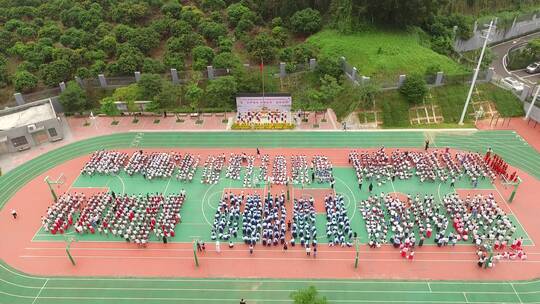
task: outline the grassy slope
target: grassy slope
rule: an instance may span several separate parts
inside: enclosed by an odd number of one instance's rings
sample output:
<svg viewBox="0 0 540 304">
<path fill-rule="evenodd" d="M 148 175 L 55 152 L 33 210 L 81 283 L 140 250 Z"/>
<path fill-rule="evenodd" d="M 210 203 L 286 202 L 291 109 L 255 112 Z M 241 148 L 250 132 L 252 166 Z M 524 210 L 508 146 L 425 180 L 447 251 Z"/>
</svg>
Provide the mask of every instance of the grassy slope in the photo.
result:
<svg viewBox="0 0 540 304">
<path fill-rule="evenodd" d="M 386 32 L 378 31 L 348 35 L 343 35 L 331 30 L 324 30 L 308 38 L 308 40 L 320 47 L 323 53 L 334 53 L 345 57 L 350 64 L 357 67 L 361 74 L 377 78 L 397 78 L 399 74 L 424 73 L 427 67 L 436 64 L 440 66 L 442 71 L 448 74 L 465 73 L 465 68 L 454 62 L 450 58 L 436 53 L 430 49 L 419 44 L 416 35 L 403 32 Z"/>
<path fill-rule="evenodd" d="M 449 85 L 430 89 L 430 93 L 432 96 L 432 102 L 440 107 L 444 116 L 445 124 L 456 124 L 459 120 L 465 101 L 468 91 L 469 86 L 459 85 Z M 409 127 L 408 110 L 409 106 L 403 97 L 396 91 L 387 91 L 380 94 L 377 99 L 378 106 L 383 112 L 384 127 Z M 474 97 L 474 100 L 490 100 L 494 102 L 501 116 L 508 117 L 520 116 L 524 114 L 522 106 L 519 100 L 512 93 L 497 87 L 491 84 L 480 84 L 476 87 L 480 93 L 481 97 Z M 468 114 L 473 112 L 472 106 L 468 107 Z"/>
</svg>

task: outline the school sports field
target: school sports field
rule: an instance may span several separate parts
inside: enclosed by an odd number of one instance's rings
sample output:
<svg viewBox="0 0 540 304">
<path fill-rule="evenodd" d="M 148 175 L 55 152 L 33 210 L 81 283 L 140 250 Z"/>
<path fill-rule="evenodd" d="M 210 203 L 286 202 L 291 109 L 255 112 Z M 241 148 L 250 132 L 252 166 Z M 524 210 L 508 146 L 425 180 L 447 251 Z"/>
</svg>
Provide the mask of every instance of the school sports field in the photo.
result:
<svg viewBox="0 0 540 304">
<path fill-rule="evenodd" d="M 169 132 L 127 133 L 98 137 L 74 143 L 42 155 L 0 177 L 0 238 L 2 263 L 0 267 L 0 303 L 122 303 L 127 302 L 170 303 L 235 303 L 244 297 L 249 303 L 288 302 L 290 292 L 313 284 L 330 302 L 341 303 L 540 303 L 540 257 L 540 251 L 534 243 L 540 238 L 537 216 L 540 212 L 540 202 L 535 195 L 540 186 L 540 155 L 513 131 L 465 131 L 453 132 L 390 131 L 386 132 L 344 132 L 177 133 Z M 394 248 L 369 249 L 366 245 L 361 245 L 359 268 L 354 268 L 354 249 L 326 247 L 322 238 L 318 259 L 306 259 L 301 247 L 283 254 L 280 248 L 257 248 L 251 257 L 243 244 L 216 255 L 209 240 L 210 226 L 219 198 L 223 192 L 242 188 L 241 181 L 231 181 L 223 177 L 217 185 L 200 184 L 200 169 L 192 183 L 180 184 L 174 178 L 148 181 L 136 176 L 79 176 L 79 172 L 91 153 L 98 149 L 133 151 L 172 151 L 198 153 L 205 159 L 206 155 L 232 152 L 254 154 L 256 146 L 269 155 L 321 154 L 330 155 L 335 168 L 336 186 L 335 192 L 344 196 L 352 226 L 357 227 L 361 244 L 367 241 L 356 203 L 369 195 L 358 190 L 354 171 L 347 162 L 347 154 L 351 149 L 396 148 L 412 150 L 422 148 L 425 139 L 429 139 L 432 147 L 483 152 L 490 147 L 518 171 L 523 181 L 513 203 L 507 202 L 511 190 L 498 183 L 481 182 L 478 189 L 473 189 L 465 182 L 456 184 L 457 193 L 496 193 L 499 204 L 509 213 L 518 228 L 517 235 L 522 236 L 529 259 L 525 261 L 502 261 L 493 269 L 480 269 L 476 266 L 473 246 L 465 245 L 439 248 L 429 244 L 418 250 L 414 262 L 403 261 Z M 53 177 L 65 176 L 65 183 L 57 187 L 57 192 L 113 190 L 118 193 L 160 192 L 177 193 L 182 189 L 187 190 L 187 199 L 181 210 L 183 222 L 176 227 L 176 235 L 169 244 L 153 243 L 147 248 L 141 249 L 116 238 L 87 234 L 79 237 L 70 247 L 77 266 L 70 264 L 65 252 L 65 236 L 52 235 L 40 230 L 40 218 L 52 201 L 43 177 Z M 437 199 L 454 190 L 445 184 L 422 184 L 413 179 L 382 185 L 375 192 L 432 193 Z M 313 184 L 307 187 L 293 187 L 291 197 L 323 196 L 331 191 L 327 184 Z M 199 257 L 200 267 L 195 266 L 191 241 L 196 237 L 208 241 L 208 252 Z M 317 218 L 317 229 L 324 232 L 325 218 L 321 213 Z M 20 217 L 13 222 L 9 211 L 16 208 Z M 266 185 L 259 185 L 256 190 L 244 190 L 266 192 Z M 278 193 L 282 188 L 273 186 L 270 191 Z"/>
</svg>

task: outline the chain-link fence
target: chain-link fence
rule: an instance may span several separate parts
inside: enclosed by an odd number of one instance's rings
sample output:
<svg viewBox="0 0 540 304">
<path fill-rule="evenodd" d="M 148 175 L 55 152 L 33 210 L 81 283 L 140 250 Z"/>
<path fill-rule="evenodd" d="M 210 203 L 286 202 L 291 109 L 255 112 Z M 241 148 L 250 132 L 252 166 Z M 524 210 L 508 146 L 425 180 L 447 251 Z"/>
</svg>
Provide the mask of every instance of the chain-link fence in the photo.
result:
<svg viewBox="0 0 540 304">
<path fill-rule="evenodd" d="M 472 80 L 472 74 L 470 73 L 462 73 L 464 74 L 444 75 L 443 79 L 442 84 L 446 85 L 450 85 L 463 84 L 470 83 Z"/>
<path fill-rule="evenodd" d="M 32 102 L 49 98 L 54 96 L 58 96 L 61 92 L 61 91 L 59 87 L 55 88 L 50 88 L 41 90 L 36 92 L 25 94 L 22 95 L 23 98 L 25 102 Z"/>
<path fill-rule="evenodd" d="M 215 70 L 214 68 L 214 77 L 220 77 L 232 75 L 231 74 L 232 71 L 229 69 L 220 68 L 216 68 Z"/>
</svg>

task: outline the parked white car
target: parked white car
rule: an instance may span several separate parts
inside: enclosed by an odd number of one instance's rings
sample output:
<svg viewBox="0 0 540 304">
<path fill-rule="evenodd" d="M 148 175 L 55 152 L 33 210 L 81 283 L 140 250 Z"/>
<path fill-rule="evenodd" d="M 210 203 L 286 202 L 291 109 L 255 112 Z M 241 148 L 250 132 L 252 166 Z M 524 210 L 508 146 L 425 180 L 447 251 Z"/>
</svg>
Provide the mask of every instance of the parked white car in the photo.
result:
<svg viewBox="0 0 540 304">
<path fill-rule="evenodd" d="M 504 86 L 517 92 L 522 92 L 524 88 L 524 84 L 521 82 L 520 82 L 512 77 L 506 77 L 501 80 L 501 84 Z"/>
<path fill-rule="evenodd" d="M 535 62 L 526 67 L 526 72 L 530 74 L 535 74 L 540 72 L 540 62 Z"/>
</svg>

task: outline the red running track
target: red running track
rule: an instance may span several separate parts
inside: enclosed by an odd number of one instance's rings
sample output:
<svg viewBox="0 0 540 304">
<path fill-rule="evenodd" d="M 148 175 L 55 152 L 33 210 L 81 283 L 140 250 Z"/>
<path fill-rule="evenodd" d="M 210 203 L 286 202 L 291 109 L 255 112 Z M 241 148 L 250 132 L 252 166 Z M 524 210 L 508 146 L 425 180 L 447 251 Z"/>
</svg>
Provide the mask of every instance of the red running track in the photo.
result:
<svg viewBox="0 0 540 304">
<path fill-rule="evenodd" d="M 416 249 L 414 262 L 401 259 L 398 251 L 388 245 L 376 250 L 361 246 L 359 269 L 354 268 L 354 249 L 320 245 L 317 258 L 307 257 L 303 249 L 290 247 L 286 253 L 281 248 L 256 246 L 254 254 L 250 255 L 246 246 L 238 245 L 230 251 L 223 243 L 221 254 L 215 253 L 213 244 L 207 244 L 207 251 L 199 256 L 200 268 L 194 265 L 192 244 L 186 243 L 152 243 L 145 249 L 137 249 L 133 244 L 121 242 L 80 242 L 72 244 L 72 253 L 77 262 L 76 267 L 72 266 L 65 254 L 65 244 L 61 242 L 30 242 L 34 234 L 39 229 L 41 217 L 51 203 L 50 194 L 43 180 L 46 175 L 53 177 L 63 173 L 66 177 L 66 183 L 58 188 L 58 192 L 63 193 L 73 182 L 89 156 L 84 156 L 69 161 L 39 176 L 22 188 L 6 205 L 0 212 L 0 254 L 2 259 L 10 265 L 22 271 L 37 275 L 93 276 L 216 277 L 325 278 L 421 279 L 448 280 L 507 280 L 532 279 L 540 276 L 540 251 L 537 246 L 527 246 L 526 251 L 529 257 L 527 261 L 501 261 L 491 270 L 477 269 L 474 246 L 464 245 L 443 247 L 427 246 Z M 523 182 L 513 204 L 503 207 L 513 212 L 533 240 L 540 240 L 540 229 L 536 214 L 540 214 L 540 205 L 535 195 L 540 186 L 539 181 L 518 170 Z M 348 149 L 265 149 L 262 153 L 292 155 L 301 153 L 306 155 L 323 154 L 329 156 L 334 166 L 347 166 Z M 204 158 L 207 154 L 241 152 L 246 149 L 174 149 L 182 154 L 188 152 L 200 154 Z M 496 183 L 497 187 L 504 197 L 508 197 L 509 190 Z M 11 217 L 10 212 L 13 207 L 20 215 L 15 221 Z"/>
</svg>

